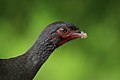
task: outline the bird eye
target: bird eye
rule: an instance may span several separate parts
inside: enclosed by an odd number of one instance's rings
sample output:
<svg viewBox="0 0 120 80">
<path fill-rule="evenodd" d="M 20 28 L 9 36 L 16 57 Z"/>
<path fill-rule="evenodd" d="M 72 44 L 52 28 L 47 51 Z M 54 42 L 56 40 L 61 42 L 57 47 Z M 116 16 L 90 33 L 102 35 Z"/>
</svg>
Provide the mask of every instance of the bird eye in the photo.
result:
<svg viewBox="0 0 120 80">
<path fill-rule="evenodd" d="M 62 34 L 66 34 L 68 32 L 68 28 L 66 27 L 62 27 L 61 29 L 60 27 L 60 31 Z"/>
</svg>

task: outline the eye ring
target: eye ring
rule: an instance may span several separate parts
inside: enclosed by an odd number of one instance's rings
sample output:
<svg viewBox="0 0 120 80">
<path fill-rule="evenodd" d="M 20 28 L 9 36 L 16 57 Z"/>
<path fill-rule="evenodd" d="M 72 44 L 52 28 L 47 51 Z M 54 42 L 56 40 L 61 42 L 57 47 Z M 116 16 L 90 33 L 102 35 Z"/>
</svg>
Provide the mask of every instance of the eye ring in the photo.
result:
<svg viewBox="0 0 120 80">
<path fill-rule="evenodd" d="M 67 34 L 68 32 L 68 28 L 66 27 L 61 27 L 59 30 L 61 34 Z"/>
</svg>

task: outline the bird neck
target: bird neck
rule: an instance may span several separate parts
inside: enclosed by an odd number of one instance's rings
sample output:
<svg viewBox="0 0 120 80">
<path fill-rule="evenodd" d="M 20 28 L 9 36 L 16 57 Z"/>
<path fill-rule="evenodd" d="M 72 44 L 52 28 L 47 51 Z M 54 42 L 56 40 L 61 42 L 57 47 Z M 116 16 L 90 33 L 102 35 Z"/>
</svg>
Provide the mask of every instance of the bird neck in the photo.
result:
<svg viewBox="0 0 120 80">
<path fill-rule="evenodd" d="M 51 42 L 49 37 L 45 38 L 47 37 L 44 37 L 40 36 L 33 46 L 24 54 L 20 56 L 13 58 L 0 60 L 0 65 L 6 65 L 3 67 L 4 66 L 0 66 L 0 80 L 6 80 L 10 78 L 13 80 L 32 80 L 42 65 L 48 58 L 53 51 L 54 51 L 55 47 Z M 1 79 L 1 75 L 2 73 L 2 76 L 4 73 L 5 77 L 3 75 L 3 78 L 4 79 Z M 11 71 L 6 71 L 9 70 Z M 8 74 L 10 75 L 5 75 Z"/>
<path fill-rule="evenodd" d="M 21 56 L 24 60 L 24 57 L 26 61 L 26 65 L 30 68 L 28 69 L 32 70 L 32 76 L 35 75 L 42 65 L 48 58 L 50 55 L 55 49 L 55 47 L 51 42 L 49 38 L 43 37 L 40 36 L 33 46 L 24 54 Z"/>
<path fill-rule="evenodd" d="M 35 43 L 25 54 L 27 57 L 27 61 L 31 61 L 29 62 L 33 64 L 31 65 L 35 65 L 39 63 L 41 65 L 45 62 L 52 52 L 54 51 L 55 47 L 50 41 L 49 39 L 46 40 L 38 39 Z"/>
</svg>

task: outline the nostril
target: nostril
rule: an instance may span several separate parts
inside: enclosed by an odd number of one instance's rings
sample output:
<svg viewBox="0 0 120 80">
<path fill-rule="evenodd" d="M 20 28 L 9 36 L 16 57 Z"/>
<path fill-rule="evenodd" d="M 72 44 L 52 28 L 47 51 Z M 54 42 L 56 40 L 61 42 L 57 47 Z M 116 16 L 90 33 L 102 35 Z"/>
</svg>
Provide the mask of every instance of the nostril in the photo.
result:
<svg viewBox="0 0 120 80">
<path fill-rule="evenodd" d="M 76 30 L 77 33 L 81 33 L 81 31 L 80 30 Z"/>
</svg>

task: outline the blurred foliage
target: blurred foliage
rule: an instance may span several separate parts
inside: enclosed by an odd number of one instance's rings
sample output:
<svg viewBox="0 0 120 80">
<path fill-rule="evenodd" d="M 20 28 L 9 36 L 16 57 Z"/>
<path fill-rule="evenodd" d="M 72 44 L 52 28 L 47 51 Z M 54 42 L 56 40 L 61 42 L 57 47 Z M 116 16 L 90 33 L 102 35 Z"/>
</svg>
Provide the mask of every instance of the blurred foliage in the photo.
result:
<svg viewBox="0 0 120 80">
<path fill-rule="evenodd" d="M 119 43 L 120 39 L 119 33 L 120 35 L 120 0 L 65 0 L 51 0 L 53 1 L 47 0 L 1 0 L 0 3 L 0 58 L 9 58 L 14 57 L 20 55 L 30 48 L 37 38 L 42 30 L 50 23 L 57 21 L 63 21 L 70 22 L 81 27 L 81 30 L 87 32 L 89 37 L 86 39 L 77 39 L 69 42 L 54 51 L 54 52 L 49 58 L 43 66 L 36 76 L 34 80 L 120 80 L 120 47 Z"/>
</svg>

